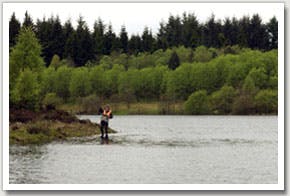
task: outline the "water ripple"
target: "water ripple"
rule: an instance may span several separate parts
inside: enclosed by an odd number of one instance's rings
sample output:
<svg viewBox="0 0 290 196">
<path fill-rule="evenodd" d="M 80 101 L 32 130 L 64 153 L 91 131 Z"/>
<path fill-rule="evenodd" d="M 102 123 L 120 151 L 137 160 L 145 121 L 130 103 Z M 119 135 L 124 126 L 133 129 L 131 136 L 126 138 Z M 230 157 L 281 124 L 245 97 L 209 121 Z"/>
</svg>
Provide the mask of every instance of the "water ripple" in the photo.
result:
<svg viewBox="0 0 290 196">
<path fill-rule="evenodd" d="M 109 140 L 103 140 L 99 138 L 99 136 L 88 137 L 84 138 L 73 138 L 65 143 L 77 144 L 98 145 L 102 144 L 121 145 L 127 146 L 129 145 L 152 146 L 176 147 L 208 147 L 212 146 L 233 145 L 255 145 L 272 144 L 277 143 L 277 141 L 265 140 L 248 139 L 240 138 L 227 138 L 223 139 L 219 138 L 203 139 L 191 139 L 187 140 L 183 139 L 167 139 L 151 138 L 147 138 L 143 136 L 131 135 L 115 135 L 111 136 Z"/>
</svg>

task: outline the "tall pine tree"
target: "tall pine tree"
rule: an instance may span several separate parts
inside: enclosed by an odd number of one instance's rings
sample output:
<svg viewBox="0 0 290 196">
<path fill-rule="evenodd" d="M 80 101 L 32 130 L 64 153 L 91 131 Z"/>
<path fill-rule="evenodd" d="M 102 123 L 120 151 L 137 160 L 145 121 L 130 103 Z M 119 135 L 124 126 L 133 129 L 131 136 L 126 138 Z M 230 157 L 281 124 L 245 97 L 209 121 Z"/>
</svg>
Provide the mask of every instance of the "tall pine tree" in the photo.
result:
<svg viewBox="0 0 290 196">
<path fill-rule="evenodd" d="M 85 65 L 86 62 L 90 60 L 93 60 L 94 56 L 93 55 L 93 40 L 91 36 L 90 32 L 87 25 L 81 16 L 78 21 L 78 25 L 77 27 L 75 36 L 73 42 L 73 58 L 76 65 L 79 66 Z"/>
<path fill-rule="evenodd" d="M 204 45 L 208 47 L 213 47 L 217 48 L 222 46 L 221 34 L 222 32 L 222 26 L 220 21 L 216 21 L 214 16 L 213 14 L 205 24 L 203 28 L 202 43 Z"/>
<path fill-rule="evenodd" d="M 53 23 L 51 31 L 51 38 L 50 47 L 49 47 L 51 51 L 51 55 L 49 56 L 50 60 L 55 54 L 59 56 L 61 58 L 63 58 L 65 42 L 64 41 L 64 35 L 63 28 L 60 21 L 59 17 L 57 16 L 53 21 Z"/>
<path fill-rule="evenodd" d="M 166 31 L 164 22 L 161 22 L 160 25 L 157 35 L 157 47 L 158 49 L 162 49 L 165 50 L 168 46 L 169 45 L 167 41 Z"/>
<path fill-rule="evenodd" d="M 267 42 L 268 41 L 267 39 L 266 28 L 264 24 L 262 24 L 262 20 L 258 14 L 254 14 L 256 15 L 253 15 L 250 21 L 249 36 L 249 47 L 255 49 L 262 49 L 266 48 Z"/>
<path fill-rule="evenodd" d="M 112 26 L 113 25 L 109 24 L 107 32 L 105 33 L 104 42 L 104 53 L 105 55 L 109 55 L 112 51 L 116 49 L 118 44 L 115 42 L 118 42 L 115 34 L 113 31 Z"/>
<path fill-rule="evenodd" d="M 180 61 L 178 56 L 176 52 L 174 50 L 173 53 L 172 53 L 168 63 L 168 67 L 173 70 L 174 70 L 180 65 Z"/>
<path fill-rule="evenodd" d="M 183 13 L 182 24 L 182 45 L 184 45 L 186 47 L 190 47 L 194 48 L 200 45 L 200 33 L 199 24 L 195 15 L 193 14 L 189 14 Z"/>
<path fill-rule="evenodd" d="M 120 48 L 122 53 L 127 53 L 128 51 L 128 37 L 125 26 L 123 26 L 121 27 L 120 38 Z"/>
<path fill-rule="evenodd" d="M 142 43 L 141 39 L 139 35 L 132 35 L 129 41 L 128 45 L 128 49 L 130 54 L 134 54 L 136 55 L 141 52 Z"/>
<path fill-rule="evenodd" d="M 238 23 L 239 23 L 238 40 L 238 42 L 239 46 L 244 47 L 249 47 L 250 37 L 250 18 L 247 16 L 245 16 L 241 19 L 240 19 Z"/>
<path fill-rule="evenodd" d="M 70 61 L 71 65 L 73 65 L 73 59 L 72 59 L 74 52 L 75 35 L 75 31 L 72 25 L 70 20 L 67 20 L 64 25 L 63 31 L 64 35 L 64 56 L 63 54 L 64 58 L 65 58 Z"/>
<path fill-rule="evenodd" d="M 171 15 L 168 20 L 168 22 L 165 28 L 166 30 L 166 35 L 168 44 L 170 47 L 177 46 L 181 44 L 181 40 L 182 26 L 181 21 L 179 16 L 175 17 Z"/>
<path fill-rule="evenodd" d="M 142 51 L 149 52 L 153 52 L 154 46 L 154 39 L 152 33 L 152 31 L 147 28 L 149 27 L 145 27 L 142 35 Z"/>
<path fill-rule="evenodd" d="M 25 27 L 29 27 L 33 30 L 34 30 L 34 26 L 33 21 L 31 17 L 26 10 L 25 15 L 25 16 L 22 26 Z"/>
<path fill-rule="evenodd" d="M 21 27 L 20 22 L 16 19 L 14 11 L 10 19 L 9 24 L 9 48 L 13 47 L 15 45 L 17 36 L 19 32 Z"/>
<path fill-rule="evenodd" d="M 268 44 L 268 49 L 277 49 L 278 47 L 278 22 L 276 18 L 277 17 L 272 17 L 274 18 L 271 18 L 269 22 L 266 25 L 268 36 L 269 46 Z"/>
<path fill-rule="evenodd" d="M 105 30 L 105 26 L 100 18 L 99 17 L 98 21 L 95 21 L 94 26 L 93 34 L 94 46 L 94 52 L 96 55 L 100 55 L 104 54 L 104 41 L 105 37 L 104 36 Z"/>
</svg>

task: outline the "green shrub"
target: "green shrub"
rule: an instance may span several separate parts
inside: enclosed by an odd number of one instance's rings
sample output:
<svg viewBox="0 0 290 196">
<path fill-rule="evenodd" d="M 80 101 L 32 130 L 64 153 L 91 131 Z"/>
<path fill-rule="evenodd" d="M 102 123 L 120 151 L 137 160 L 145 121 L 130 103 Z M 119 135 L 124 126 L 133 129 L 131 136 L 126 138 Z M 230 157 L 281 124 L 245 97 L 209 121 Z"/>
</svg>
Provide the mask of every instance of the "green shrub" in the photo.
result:
<svg viewBox="0 0 290 196">
<path fill-rule="evenodd" d="M 211 109 L 217 114 L 225 114 L 230 113 L 232 109 L 232 105 L 234 100 L 234 98 L 236 95 L 235 89 L 233 87 L 229 86 L 224 86 L 218 91 L 213 92 L 210 97 L 210 101 Z"/>
<path fill-rule="evenodd" d="M 11 93 L 10 100 L 13 107 L 18 107 L 22 108 L 31 109 L 33 110 L 38 108 L 39 106 L 40 85 L 39 84 L 37 80 L 37 74 L 28 69 L 23 70 L 25 71 L 20 72 L 20 74 L 16 81 L 15 85 Z"/>
<path fill-rule="evenodd" d="M 262 90 L 258 92 L 254 99 L 256 110 L 259 113 L 277 113 L 278 111 L 278 91 L 276 90 L 272 90 L 268 89 L 266 90 Z"/>
<path fill-rule="evenodd" d="M 252 114 L 254 113 L 254 108 L 253 97 L 251 95 L 247 94 L 240 94 L 235 100 L 233 104 L 232 111 L 233 114 L 243 115 Z"/>
<path fill-rule="evenodd" d="M 97 114 L 99 109 L 101 105 L 101 101 L 100 98 L 95 95 L 91 95 L 80 99 L 81 103 L 82 111 L 83 112 L 87 114 Z"/>
<path fill-rule="evenodd" d="M 51 67 L 57 69 L 60 65 L 60 57 L 56 54 L 52 57 L 49 67 Z"/>
<path fill-rule="evenodd" d="M 196 115 L 207 114 L 209 113 L 208 102 L 207 92 L 204 90 L 200 90 L 191 94 L 187 100 L 184 105 L 185 113 L 188 114 L 192 114 Z"/>
<path fill-rule="evenodd" d="M 261 89 L 266 87 L 268 81 L 268 77 L 266 73 L 266 70 L 263 68 L 252 68 L 248 75 L 249 76 L 253 79 L 255 86 Z"/>
<path fill-rule="evenodd" d="M 200 46 L 196 48 L 194 52 L 194 61 L 201 62 L 207 62 L 211 60 L 213 55 L 212 56 L 212 52 L 209 51 L 207 47 L 203 46 Z"/>
<path fill-rule="evenodd" d="M 54 109 L 62 103 L 62 99 L 58 97 L 57 96 L 55 93 L 47 93 L 42 102 L 43 106 L 47 109 Z"/>
<path fill-rule="evenodd" d="M 72 70 L 72 74 L 71 76 L 69 88 L 71 96 L 76 98 L 79 97 L 84 97 L 90 94 L 91 90 L 91 85 L 89 76 L 89 72 L 88 68 L 82 67 L 78 68 L 76 68 Z"/>
</svg>

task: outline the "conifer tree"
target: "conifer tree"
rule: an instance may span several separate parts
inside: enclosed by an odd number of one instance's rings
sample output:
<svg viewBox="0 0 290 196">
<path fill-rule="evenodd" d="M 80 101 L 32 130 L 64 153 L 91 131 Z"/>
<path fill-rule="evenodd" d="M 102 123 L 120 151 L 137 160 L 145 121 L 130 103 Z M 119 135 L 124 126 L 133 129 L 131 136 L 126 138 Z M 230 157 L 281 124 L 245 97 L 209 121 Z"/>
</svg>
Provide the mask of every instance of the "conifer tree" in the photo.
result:
<svg viewBox="0 0 290 196">
<path fill-rule="evenodd" d="M 104 40 L 105 26 L 100 18 L 99 17 L 98 21 L 95 21 L 94 26 L 93 35 L 92 35 L 94 42 L 94 53 L 98 55 L 104 54 Z"/>
<path fill-rule="evenodd" d="M 122 53 L 127 53 L 128 51 L 128 37 L 125 26 L 123 26 L 121 27 L 120 38 L 120 46 L 121 44 L 120 48 Z"/>
<path fill-rule="evenodd" d="M 171 56 L 168 63 L 168 67 L 173 70 L 174 70 L 180 65 L 180 61 L 178 56 L 176 52 L 174 51 L 171 55 Z"/>
<path fill-rule="evenodd" d="M 20 26 L 20 22 L 16 19 L 15 13 L 13 13 L 10 19 L 9 24 L 9 48 L 13 47 L 15 45 L 17 36 L 20 30 L 21 24 Z"/>
<path fill-rule="evenodd" d="M 34 29 L 34 26 L 33 21 L 31 17 L 26 10 L 25 15 L 25 16 L 22 26 L 25 27 L 31 27 L 29 28 Z"/>
</svg>

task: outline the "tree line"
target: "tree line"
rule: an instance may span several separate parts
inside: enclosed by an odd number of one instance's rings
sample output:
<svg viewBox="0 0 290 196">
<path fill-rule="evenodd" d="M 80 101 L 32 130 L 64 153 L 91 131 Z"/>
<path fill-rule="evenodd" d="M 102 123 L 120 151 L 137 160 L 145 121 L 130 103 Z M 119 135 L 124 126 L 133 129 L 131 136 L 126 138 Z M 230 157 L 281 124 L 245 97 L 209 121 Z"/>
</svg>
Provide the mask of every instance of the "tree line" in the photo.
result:
<svg viewBox="0 0 290 196">
<path fill-rule="evenodd" d="M 144 52 L 137 56 L 133 54 L 128 56 L 124 54 L 105 56 L 98 62 L 90 62 L 81 67 L 71 67 L 67 60 L 61 60 L 56 54 L 47 68 L 41 54 L 41 46 L 32 27 L 21 29 L 15 46 L 11 48 L 9 65 L 10 87 L 10 107 L 36 109 L 44 105 L 54 105 L 66 103 L 76 103 L 93 107 L 99 102 L 124 102 L 129 108 L 131 103 L 156 101 L 160 102 L 160 114 L 167 114 L 176 112 L 171 106 L 178 102 L 182 102 L 184 106 L 181 113 L 186 114 L 243 114 L 266 113 L 277 113 L 278 99 L 278 51 L 275 49 L 267 51 L 254 50 L 237 46 L 229 46 L 225 48 L 209 48 L 205 46 L 199 46 L 194 49 L 182 46 L 170 48 L 164 50 L 160 49 L 150 53 Z"/>
<path fill-rule="evenodd" d="M 216 19 L 213 14 L 205 23 L 199 22 L 194 14 L 190 13 L 185 13 L 181 16 L 176 16 L 170 15 L 166 22 L 161 22 L 157 34 L 154 36 L 149 27 L 145 27 L 141 35 L 135 34 L 129 36 L 124 25 L 119 33 L 115 33 L 111 24 L 105 24 L 100 18 L 95 21 L 93 29 L 89 29 L 87 24 L 81 16 L 78 20 L 76 29 L 73 27 L 71 21 L 69 20 L 62 24 L 58 16 L 54 17 L 39 19 L 33 21 L 31 16 L 26 11 L 22 25 L 13 13 L 10 19 L 9 26 L 9 42 L 10 48 L 14 47 L 21 27 L 31 27 L 42 46 L 42 54 L 46 66 L 49 65 L 54 55 L 58 55 L 60 59 L 67 59 L 70 65 L 77 66 L 83 66 L 89 62 L 99 62 L 103 56 L 125 54 L 127 57 L 132 55 L 137 56 L 141 53 L 147 53 L 151 54 L 160 49 L 164 51 L 170 48 L 183 46 L 186 48 L 194 49 L 200 46 L 204 46 L 210 48 L 223 48 L 227 46 L 231 46 L 238 45 L 243 48 L 250 48 L 265 51 L 277 49 L 278 43 L 278 20 L 274 17 L 264 24 L 261 18 L 257 13 L 251 17 L 245 16 L 240 19 L 234 17 L 230 18 L 226 18 L 222 21 Z"/>
</svg>

